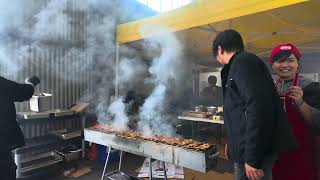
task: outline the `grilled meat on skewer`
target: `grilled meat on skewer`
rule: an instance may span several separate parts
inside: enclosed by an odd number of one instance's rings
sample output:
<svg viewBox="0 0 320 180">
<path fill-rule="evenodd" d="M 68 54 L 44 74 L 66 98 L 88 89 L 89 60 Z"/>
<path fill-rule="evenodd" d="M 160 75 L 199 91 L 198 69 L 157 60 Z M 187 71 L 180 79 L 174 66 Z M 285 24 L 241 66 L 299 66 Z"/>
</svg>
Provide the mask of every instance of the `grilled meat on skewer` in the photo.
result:
<svg viewBox="0 0 320 180">
<path fill-rule="evenodd" d="M 161 135 L 156 135 L 152 136 L 148 135 L 143 135 L 142 133 L 130 130 L 118 130 L 114 129 L 110 126 L 102 125 L 95 125 L 89 128 L 97 130 L 104 132 L 104 133 L 113 134 L 117 136 L 129 139 L 136 140 L 140 140 L 153 141 L 153 142 L 166 144 L 174 146 L 178 146 L 182 147 L 196 151 L 205 151 L 209 149 L 214 146 L 211 144 L 198 142 L 191 139 L 183 139 L 174 137 L 170 137 Z"/>
</svg>

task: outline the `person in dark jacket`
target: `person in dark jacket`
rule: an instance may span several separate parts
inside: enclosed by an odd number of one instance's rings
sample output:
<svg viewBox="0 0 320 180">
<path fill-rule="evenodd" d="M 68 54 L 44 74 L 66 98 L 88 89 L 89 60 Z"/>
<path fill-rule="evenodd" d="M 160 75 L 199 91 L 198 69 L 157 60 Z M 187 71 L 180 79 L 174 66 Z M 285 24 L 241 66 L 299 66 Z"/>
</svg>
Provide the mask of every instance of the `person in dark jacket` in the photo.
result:
<svg viewBox="0 0 320 180">
<path fill-rule="evenodd" d="M 21 130 L 16 120 L 16 115 L 15 102 L 20 102 L 28 100 L 31 98 L 34 92 L 34 88 L 40 81 L 38 77 L 34 76 L 30 78 L 26 79 L 26 84 L 20 84 L 6 79 L 0 76 L 0 138 L 0 161 L 1 177 L 0 179 L 5 180 L 12 180 L 16 179 L 16 166 L 11 155 L 11 150 L 21 147 L 25 145 L 24 138 Z"/>
<path fill-rule="evenodd" d="M 210 106 L 222 106 L 222 88 L 218 86 L 217 85 L 217 77 L 212 75 L 208 77 L 208 86 L 203 89 L 200 94 L 201 98 L 201 104 L 207 105 Z"/>
<path fill-rule="evenodd" d="M 218 34 L 213 42 L 212 48 L 214 57 L 224 66 L 221 72 L 222 88 L 223 86 L 224 117 L 225 127 L 227 135 L 227 157 L 234 161 L 235 179 L 237 180 L 248 179 L 252 180 L 265 179 L 272 179 L 272 167 L 278 152 L 288 150 L 296 147 L 292 131 L 287 120 L 280 101 L 276 88 L 274 87 L 273 80 L 267 67 L 261 59 L 252 53 L 245 52 L 242 37 L 237 31 L 229 29 Z"/>
</svg>

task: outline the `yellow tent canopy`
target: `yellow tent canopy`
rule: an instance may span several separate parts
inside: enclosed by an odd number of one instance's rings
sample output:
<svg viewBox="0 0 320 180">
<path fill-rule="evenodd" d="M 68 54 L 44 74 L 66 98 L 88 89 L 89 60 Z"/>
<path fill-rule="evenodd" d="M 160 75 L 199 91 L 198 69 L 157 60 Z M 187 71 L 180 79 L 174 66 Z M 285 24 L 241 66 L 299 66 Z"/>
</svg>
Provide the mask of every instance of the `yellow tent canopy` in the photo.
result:
<svg viewBox="0 0 320 180">
<path fill-rule="evenodd" d="M 164 27 L 176 32 L 180 38 L 181 36 L 185 45 L 185 49 L 196 59 L 201 63 L 212 59 L 211 52 L 211 44 L 213 39 L 217 33 L 225 29 L 232 28 L 238 30 L 242 35 L 245 42 L 246 49 L 263 57 L 268 56 L 271 48 L 277 44 L 289 42 L 294 43 L 304 52 L 316 52 L 320 50 L 320 10 L 320 1 L 316 0 L 253 0 L 248 1 L 238 0 L 199 0 L 194 3 L 173 11 L 137 21 L 127 23 L 118 25 L 117 30 L 117 40 L 119 44 L 140 40 L 148 37 L 152 34 L 154 29 L 140 33 L 142 27 L 146 26 L 159 28 Z"/>
</svg>

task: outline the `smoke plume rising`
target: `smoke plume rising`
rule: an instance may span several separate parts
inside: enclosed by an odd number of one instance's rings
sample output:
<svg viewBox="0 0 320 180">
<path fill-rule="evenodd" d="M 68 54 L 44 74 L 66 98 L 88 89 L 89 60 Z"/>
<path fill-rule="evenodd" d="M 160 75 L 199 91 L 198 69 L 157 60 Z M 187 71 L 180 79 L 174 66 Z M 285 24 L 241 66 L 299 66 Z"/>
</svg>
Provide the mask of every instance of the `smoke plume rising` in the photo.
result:
<svg viewBox="0 0 320 180">
<path fill-rule="evenodd" d="M 123 104 L 123 99 L 122 97 L 118 97 L 115 101 L 111 103 L 108 109 L 108 111 L 113 117 L 113 121 L 112 126 L 116 129 L 124 130 L 127 129 L 128 125 L 127 122 L 128 124 L 129 119 L 126 114 L 126 107 L 124 103 Z"/>
<path fill-rule="evenodd" d="M 58 97 L 64 90 L 82 89 L 81 100 L 90 102 L 94 107 L 93 111 L 97 116 L 100 123 L 111 123 L 110 115 L 114 116 L 113 126 L 120 129 L 127 129 L 129 118 L 126 113 L 128 104 L 124 103 L 124 97 L 128 91 L 132 90 L 146 98 L 137 115 L 140 119 L 137 128 L 148 134 L 164 134 L 173 135 L 177 109 L 186 96 L 185 90 L 190 88 L 188 79 L 190 70 L 189 66 L 183 58 L 183 46 L 175 34 L 164 28 L 159 28 L 153 36 L 143 41 L 144 49 L 153 49 L 159 53 L 153 55 L 153 59 L 147 60 L 141 57 L 141 53 L 122 44 L 120 52 L 118 84 L 120 95 L 112 99 L 115 93 L 115 41 L 117 20 L 131 16 L 122 11 L 117 13 L 118 3 L 113 0 L 88 0 L 84 1 L 72 0 L 44 0 L 33 3 L 23 0 L 12 0 L 9 4 L 1 0 L 0 4 L 0 75 L 4 76 L 13 80 L 21 81 L 34 73 L 39 76 L 42 81 L 37 91 L 52 93 L 55 97 L 54 108 L 66 108 L 75 102 L 64 103 L 64 97 Z M 145 28 L 140 31 L 143 35 L 145 30 L 150 28 Z"/>
<path fill-rule="evenodd" d="M 159 48 L 160 52 L 160 56 L 153 59 L 151 67 L 149 68 L 149 72 L 151 75 L 151 79 L 148 80 L 153 83 L 155 88 L 149 97 L 145 101 L 141 109 L 140 114 L 140 118 L 139 127 L 144 133 L 149 134 L 151 133 L 171 135 L 175 134 L 172 121 L 177 118 L 170 116 L 166 113 L 168 110 L 168 97 L 171 97 L 167 94 L 172 86 L 169 85 L 176 82 L 181 76 L 178 70 L 182 67 L 182 50 L 183 48 L 176 36 L 167 29 L 161 29 L 156 31 L 154 36 L 148 38 L 145 45 L 149 47 Z M 143 33 L 146 29 L 142 29 L 141 32 Z"/>
</svg>

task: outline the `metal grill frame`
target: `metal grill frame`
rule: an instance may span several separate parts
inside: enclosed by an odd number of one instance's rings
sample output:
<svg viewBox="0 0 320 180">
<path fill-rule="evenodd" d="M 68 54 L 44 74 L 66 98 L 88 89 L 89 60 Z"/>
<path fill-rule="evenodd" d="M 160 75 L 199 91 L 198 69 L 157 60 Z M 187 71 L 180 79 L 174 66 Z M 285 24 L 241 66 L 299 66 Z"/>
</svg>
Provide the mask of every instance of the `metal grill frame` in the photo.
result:
<svg viewBox="0 0 320 180">
<path fill-rule="evenodd" d="M 174 164 L 204 173 L 207 172 L 207 164 L 210 160 L 211 155 L 211 159 L 216 157 L 219 155 L 214 147 L 205 152 L 199 152 L 176 146 L 169 145 L 161 143 L 157 143 L 152 141 L 140 140 L 135 140 L 117 136 L 113 134 L 109 134 L 98 130 L 88 129 L 84 129 L 84 136 L 85 140 L 91 142 L 127 152 L 145 157 L 167 162 Z"/>
</svg>

